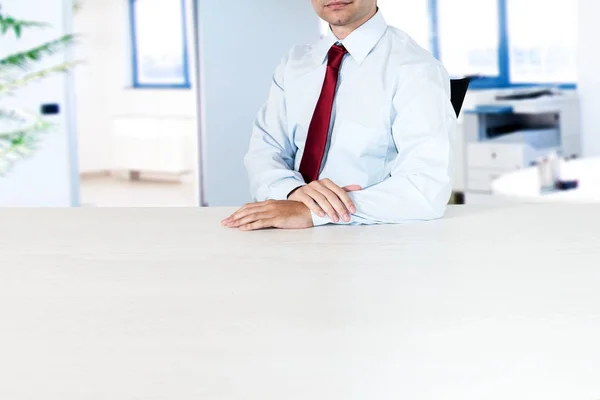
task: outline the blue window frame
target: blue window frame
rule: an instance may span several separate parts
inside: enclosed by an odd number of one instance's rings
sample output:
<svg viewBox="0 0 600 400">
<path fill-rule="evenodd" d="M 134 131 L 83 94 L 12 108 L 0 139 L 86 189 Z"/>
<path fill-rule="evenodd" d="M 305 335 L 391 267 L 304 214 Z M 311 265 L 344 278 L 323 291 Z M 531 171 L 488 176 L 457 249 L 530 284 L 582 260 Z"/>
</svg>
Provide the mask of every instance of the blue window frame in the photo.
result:
<svg viewBox="0 0 600 400">
<path fill-rule="evenodd" d="M 191 87 L 187 43 L 185 0 L 129 0 L 132 50 L 132 84 L 134 88 L 179 88 L 186 89 Z"/>
<path fill-rule="evenodd" d="M 430 46 L 435 57 L 443 61 L 451 75 L 477 75 L 471 84 L 471 88 L 476 89 L 518 87 L 527 87 L 539 85 L 550 85 L 566 88 L 574 88 L 576 66 L 574 52 L 576 44 L 576 10 L 570 0 L 555 1 L 551 8 L 546 0 L 528 0 L 538 4 L 529 4 L 520 0 L 429 0 L 429 7 L 431 38 Z M 536 7 L 536 14 L 543 12 L 549 13 L 541 20 L 549 23 L 540 30 L 540 15 L 535 16 L 536 24 L 531 26 L 531 18 L 526 7 Z M 468 64 L 481 61 L 475 69 L 484 70 L 483 74 L 472 73 Z M 555 24 L 559 21 L 566 24 L 570 32 L 558 31 Z M 539 32 L 538 43 L 531 43 L 531 30 Z M 445 52 L 454 57 L 444 57 Z M 475 15 L 477 20 L 466 15 Z M 557 46 L 553 44 L 557 41 L 562 42 Z M 533 77 L 535 81 L 527 81 Z"/>
</svg>

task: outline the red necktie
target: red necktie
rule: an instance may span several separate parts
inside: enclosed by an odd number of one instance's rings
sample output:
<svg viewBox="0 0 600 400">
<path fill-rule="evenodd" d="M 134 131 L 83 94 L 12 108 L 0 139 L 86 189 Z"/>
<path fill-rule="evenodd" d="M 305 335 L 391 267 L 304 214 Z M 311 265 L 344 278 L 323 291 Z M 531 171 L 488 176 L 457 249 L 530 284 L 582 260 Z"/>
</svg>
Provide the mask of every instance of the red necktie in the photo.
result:
<svg viewBox="0 0 600 400">
<path fill-rule="evenodd" d="M 309 127 L 303 155 L 300 165 L 299 170 L 307 183 L 317 180 L 325 150 L 331 118 L 332 110 L 338 79 L 340 66 L 344 57 L 348 52 L 343 46 L 333 45 L 328 53 L 328 61 L 326 73 L 321 93 L 319 98 Z"/>
</svg>

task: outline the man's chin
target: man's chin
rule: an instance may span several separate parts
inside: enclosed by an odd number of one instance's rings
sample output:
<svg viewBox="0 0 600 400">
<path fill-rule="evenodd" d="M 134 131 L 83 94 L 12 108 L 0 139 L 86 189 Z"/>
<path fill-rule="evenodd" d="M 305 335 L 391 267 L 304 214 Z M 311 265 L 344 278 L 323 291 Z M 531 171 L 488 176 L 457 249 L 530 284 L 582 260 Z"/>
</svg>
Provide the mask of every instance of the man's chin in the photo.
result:
<svg viewBox="0 0 600 400">
<path fill-rule="evenodd" d="M 340 26 L 344 26 L 350 23 L 352 19 L 352 15 L 349 14 L 351 13 L 343 13 L 341 12 L 337 13 L 333 12 L 335 13 L 330 13 L 330 15 L 327 15 L 326 21 L 328 21 L 331 25 Z"/>
<path fill-rule="evenodd" d="M 347 25 L 351 23 L 351 20 L 341 19 L 335 19 L 328 23 L 332 26 L 342 27 Z"/>
</svg>

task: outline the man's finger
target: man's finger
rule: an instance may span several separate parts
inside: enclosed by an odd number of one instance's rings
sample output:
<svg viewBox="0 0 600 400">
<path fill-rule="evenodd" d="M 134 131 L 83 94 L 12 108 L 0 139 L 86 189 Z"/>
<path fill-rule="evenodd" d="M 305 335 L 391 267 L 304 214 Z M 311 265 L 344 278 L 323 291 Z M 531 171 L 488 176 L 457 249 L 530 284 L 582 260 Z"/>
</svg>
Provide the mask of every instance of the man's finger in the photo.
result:
<svg viewBox="0 0 600 400">
<path fill-rule="evenodd" d="M 304 204 L 314 213 L 320 216 L 320 217 L 324 217 L 326 214 L 324 210 L 319 206 L 311 196 L 303 192 L 298 194 L 297 199 L 297 200 L 302 202 Z"/>
<path fill-rule="evenodd" d="M 246 231 L 250 231 L 269 228 L 274 227 L 274 221 L 272 218 L 262 219 L 255 222 L 240 226 L 240 230 Z"/>
<path fill-rule="evenodd" d="M 248 208 L 252 205 L 258 203 L 251 203 L 245 205 L 229 216 L 223 220 L 222 221 L 223 224 L 225 224 L 231 221 L 237 213 L 239 213 Z"/>
<path fill-rule="evenodd" d="M 326 197 L 329 202 L 334 208 L 339 216 L 346 222 L 350 221 L 349 209 L 351 208 L 345 205 L 346 201 L 342 196 L 348 197 L 347 196 L 346 192 L 333 183 L 326 183 L 317 190 Z M 334 220 L 334 222 L 338 222 L 340 220 Z M 353 204 L 350 202 L 351 206 Z"/>
<path fill-rule="evenodd" d="M 362 187 L 358 185 L 349 185 L 342 188 L 342 189 L 347 192 L 361 191 L 362 189 Z"/>
<path fill-rule="evenodd" d="M 267 214 L 264 212 L 261 212 L 253 211 L 247 215 L 240 218 L 234 221 L 229 225 L 231 228 L 235 228 L 253 223 L 262 219 L 267 219 Z"/>
<path fill-rule="evenodd" d="M 224 221 L 225 222 L 230 224 L 248 215 L 261 209 L 265 206 L 265 202 L 255 203 L 248 204 L 243 207 L 237 211 Z"/>
<path fill-rule="evenodd" d="M 329 200 L 320 190 L 323 190 L 321 185 L 317 189 L 317 185 L 314 185 L 314 187 L 307 187 L 305 192 L 313 201 L 317 203 L 320 207 L 329 217 L 333 222 L 338 222 L 340 217 L 336 211 L 334 207 Z"/>
<path fill-rule="evenodd" d="M 346 210 L 348 210 L 352 214 L 356 212 L 356 208 L 354 204 L 350 198 L 346 190 L 343 189 L 331 182 L 325 182 L 324 185 L 326 187 L 330 190 L 340 199 L 344 206 Z M 350 218 L 348 214 L 348 217 L 343 219 L 348 222 Z"/>
</svg>

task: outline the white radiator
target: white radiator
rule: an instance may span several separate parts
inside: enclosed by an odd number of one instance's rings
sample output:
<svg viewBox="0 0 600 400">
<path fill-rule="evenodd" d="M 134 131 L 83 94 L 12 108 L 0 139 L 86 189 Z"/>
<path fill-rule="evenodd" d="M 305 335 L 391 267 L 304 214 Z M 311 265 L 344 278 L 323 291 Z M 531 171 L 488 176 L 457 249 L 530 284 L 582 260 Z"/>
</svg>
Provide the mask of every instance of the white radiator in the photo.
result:
<svg viewBox="0 0 600 400">
<path fill-rule="evenodd" d="M 130 171 L 175 174 L 182 174 L 197 169 L 195 163 L 197 151 L 196 141 L 197 133 L 196 124 L 194 118 L 172 117 L 127 116 L 114 118 L 114 155 L 113 166 L 116 171 Z"/>
</svg>

